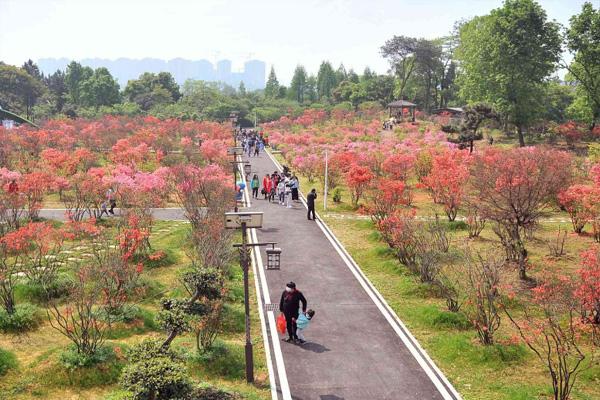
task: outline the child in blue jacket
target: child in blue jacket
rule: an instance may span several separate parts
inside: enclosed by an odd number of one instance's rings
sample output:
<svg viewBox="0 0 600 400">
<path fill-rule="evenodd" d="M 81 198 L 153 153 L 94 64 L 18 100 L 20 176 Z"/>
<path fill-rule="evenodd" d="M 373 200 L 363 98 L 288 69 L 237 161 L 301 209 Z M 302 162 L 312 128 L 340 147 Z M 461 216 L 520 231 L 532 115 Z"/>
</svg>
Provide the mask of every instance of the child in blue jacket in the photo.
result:
<svg viewBox="0 0 600 400">
<path fill-rule="evenodd" d="M 303 332 L 307 329 L 316 311 L 310 309 L 305 313 L 300 313 L 296 321 L 297 329 L 297 334 L 298 341 L 301 345 L 306 342 Z"/>
</svg>

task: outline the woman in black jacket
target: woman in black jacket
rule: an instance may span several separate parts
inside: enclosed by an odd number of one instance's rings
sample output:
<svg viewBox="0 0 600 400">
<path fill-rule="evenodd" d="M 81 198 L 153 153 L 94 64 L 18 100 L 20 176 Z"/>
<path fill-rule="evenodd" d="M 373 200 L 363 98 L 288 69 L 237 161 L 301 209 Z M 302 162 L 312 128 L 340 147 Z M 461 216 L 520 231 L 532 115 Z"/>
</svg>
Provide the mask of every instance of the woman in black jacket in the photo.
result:
<svg viewBox="0 0 600 400">
<path fill-rule="evenodd" d="M 298 318 L 299 314 L 300 303 L 302 303 L 302 312 L 306 312 L 307 306 L 307 301 L 301 292 L 296 289 L 296 284 L 293 282 L 289 282 L 286 286 L 286 288 L 281 297 L 279 309 L 285 315 L 287 330 L 289 337 L 283 341 L 290 342 L 294 342 L 298 340 L 296 333 L 296 319 Z"/>
</svg>

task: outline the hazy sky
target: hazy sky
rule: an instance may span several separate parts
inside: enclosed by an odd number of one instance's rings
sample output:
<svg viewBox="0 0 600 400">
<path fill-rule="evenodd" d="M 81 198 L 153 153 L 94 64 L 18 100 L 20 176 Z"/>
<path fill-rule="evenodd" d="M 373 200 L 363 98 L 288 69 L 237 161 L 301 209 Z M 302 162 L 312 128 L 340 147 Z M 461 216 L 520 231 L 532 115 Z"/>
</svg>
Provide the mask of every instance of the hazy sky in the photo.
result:
<svg viewBox="0 0 600 400">
<path fill-rule="evenodd" d="M 20 65 L 29 58 L 60 57 L 79 59 L 90 57 L 111 58 L 125 57 L 134 58 L 153 57 L 163 59 L 177 58 L 217 60 L 223 58 L 232 59 L 234 70 L 241 68 L 244 61 L 253 58 L 264 60 L 268 68 L 273 64 L 281 83 L 288 83 L 297 64 L 301 64 L 315 74 L 322 59 L 330 60 L 336 67 L 341 62 L 360 73 L 367 65 L 381 73 L 387 70 L 387 62 L 379 55 L 379 47 L 394 34 L 431 38 L 447 35 L 455 21 L 486 13 L 502 4 L 501 0 L 224 0 L 0 0 L 0 60 L 10 64 Z M 566 24 L 570 16 L 578 12 L 585 0 L 539 0 L 551 19 Z M 600 0 L 592 0 L 595 6 L 600 6 Z"/>
</svg>

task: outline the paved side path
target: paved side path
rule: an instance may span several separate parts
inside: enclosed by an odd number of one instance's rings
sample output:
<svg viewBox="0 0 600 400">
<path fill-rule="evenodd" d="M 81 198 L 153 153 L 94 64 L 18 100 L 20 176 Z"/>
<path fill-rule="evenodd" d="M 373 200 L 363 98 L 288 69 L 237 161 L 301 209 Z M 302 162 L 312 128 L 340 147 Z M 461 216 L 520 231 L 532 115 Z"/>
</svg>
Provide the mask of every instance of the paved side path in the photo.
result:
<svg viewBox="0 0 600 400">
<path fill-rule="evenodd" d="M 183 209 L 179 208 L 153 208 L 152 213 L 153 217 L 158 220 L 182 220 L 187 221 L 184 214 Z M 66 210 L 64 209 L 40 209 L 40 217 L 50 219 L 64 221 L 67 219 L 65 214 Z M 120 214 L 120 209 L 115 209 L 115 215 L 117 218 Z M 105 216 L 102 218 L 114 218 L 114 216 L 107 217 Z M 86 218 L 88 217 L 86 213 Z"/>
<path fill-rule="evenodd" d="M 426 373 L 422 366 L 424 361 L 419 362 L 399 335 L 390 318 L 370 295 L 316 222 L 307 220 L 307 211 L 303 203 L 294 203 L 290 210 L 276 203 L 270 203 L 259 196 L 258 200 L 252 199 L 252 209 L 264 212 L 263 228 L 258 230 L 259 242 L 275 241 L 282 250 L 282 265 L 280 271 L 266 271 L 269 294 L 273 303 L 278 303 L 287 282 L 294 281 L 307 298 L 309 307 L 316 311 L 315 318 L 306 333 L 307 343 L 303 345 L 281 343 L 284 362 L 292 398 L 299 400 L 384 400 L 409 400 L 454 399 L 459 398 L 433 372 Z M 252 174 L 258 174 L 261 182 L 266 172 L 271 173 L 278 168 L 269 156 L 264 153 L 257 158 L 245 158 L 252 164 Z M 305 194 L 311 188 L 300 188 Z M 266 260 L 264 249 L 261 257 Z"/>
</svg>

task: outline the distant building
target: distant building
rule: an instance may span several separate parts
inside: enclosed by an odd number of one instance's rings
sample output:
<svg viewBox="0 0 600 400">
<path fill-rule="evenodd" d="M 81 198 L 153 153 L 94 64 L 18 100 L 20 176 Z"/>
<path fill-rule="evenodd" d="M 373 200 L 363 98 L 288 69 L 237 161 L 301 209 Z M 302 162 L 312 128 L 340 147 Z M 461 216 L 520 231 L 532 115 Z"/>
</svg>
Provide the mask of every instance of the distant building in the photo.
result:
<svg viewBox="0 0 600 400">
<path fill-rule="evenodd" d="M 216 78 L 218 82 L 219 81 L 226 83 L 231 84 L 231 79 L 232 71 L 231 73 L 232 66 L 232 62 L 229 60 L 221 60 L 217 62 L 216 74 Z"/>
<path fill-rule="evenodd" d="M 244 64 L 244 69 L 243 80 L 246 87 L 251 90 L 264 88 L 266 83 L 265 80 L 266 68 L 266 64 L 259 60 L 250 60 Z"/>
</svg>

